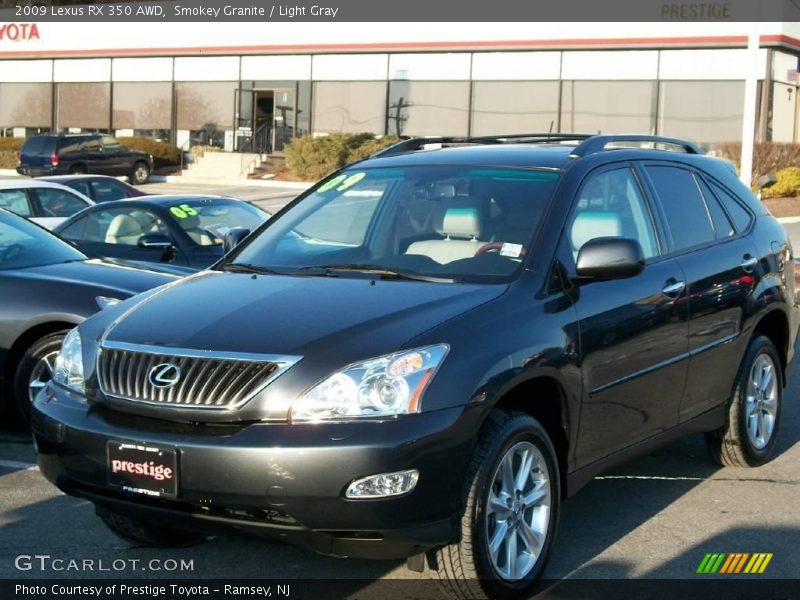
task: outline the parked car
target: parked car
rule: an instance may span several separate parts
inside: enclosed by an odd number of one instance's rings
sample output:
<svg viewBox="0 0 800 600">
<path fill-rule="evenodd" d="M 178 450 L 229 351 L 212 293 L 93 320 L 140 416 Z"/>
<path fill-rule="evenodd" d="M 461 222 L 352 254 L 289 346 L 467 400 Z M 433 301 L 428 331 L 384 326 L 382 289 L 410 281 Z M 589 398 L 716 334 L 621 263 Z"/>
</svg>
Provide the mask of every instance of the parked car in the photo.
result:
<svg viewBox="0 0 800 600">
<path fill-rule="evenodd" d="M 37 135 L 28 138 L 23 145 L 18 158 L 17 173 L 24 175 L 36 176 L 66 174 L 74 175 L 90 173 L 117 176 L 128 176 L 131 182 L 137 185 L 147 183 L 153 167 L 153 157 L 147 153 L 126 148 L 112 135 L 93 133 L 76 134 Z"/>
<path fill-rule="evenodd" d="M 176 280 L 172 275 L 99 260 L 91 260 L 72 246 L 36 225 L 5 210 L 0 209 L 0 335 L 0 390 L 5 390 L 2 396 L 9 407 L 15 403 L 22 415 L 28 418 L 32 397 L 51 379 L 56 357 L 66 332 L 87 317 L 99 310 L 101 305 L 125 299 L 140 292 Z"/>
<path fill-rule="evenodd" d="M 91 199 L 72 189 L 56 183 L 16 178 L 0 179 L 0 209 L 5 209 L 31 220 L 51 230 L 69 217 L 94 204 Z"/>
<path fill-rule="evenodd" d="M 231 228 L 257 229 L 270 215 L 261 209 L 241 200 L 218 196 L 145 196 L 133 199 L 101 203 L 80 213 L 60 225 L 55 231 L 88 254 L 142 262 L 165 263 L 197 269 L 207 268 L 224 255 L 223 238 Z"/>
<path fill-rule="evenodd" d="M 47 181 L 67 186 L 92 199 L 95 203 L 99 203 L 122 199 L 138 197 L 146 195 L 146 193 L 114 177 L 99 175 L 59 175 L 39 178 L 39 181 Z"/>
<path fill-rule="evenodd" d="M 197 542 L 210 527 L 246 530 L 344 557 L 407 558 L 412 569 L 432 568 L 455 595 L 469 598 L 528 596 L 553 548 L 561 502 L 606 468 L 685 434 L 704 431 L 711 456 L 723 465 L 754 466 L 767 462 L 775 450 L 783 397 L 798 330 L 792 250 L 785 230 L 722 161 L 705 157 L 689 142 L 646 136 L 545 135 L 405 141 L 328 177 L 282 210 L 211 269 L 98 314 L 66 337 L 54 379 L 33 404 L 41 473 L 66 493 L 88 499 L 111 530 L 141 545 Z"/>
</svg>

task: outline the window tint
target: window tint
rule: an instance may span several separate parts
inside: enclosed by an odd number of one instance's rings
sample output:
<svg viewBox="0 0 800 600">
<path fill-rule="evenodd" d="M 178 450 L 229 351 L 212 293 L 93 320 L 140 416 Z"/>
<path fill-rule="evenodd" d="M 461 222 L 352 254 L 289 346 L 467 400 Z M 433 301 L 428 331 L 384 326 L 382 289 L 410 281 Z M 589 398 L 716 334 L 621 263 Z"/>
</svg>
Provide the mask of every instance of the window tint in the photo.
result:
<svg viewBox="0 0 800 600">
<path fill-rule="evenodd" d="M 114 152 L 122 150 L 123 148 L 122 144 L 115 138 L 111 136 L 102 136 L 101 140 L 102 144 L 104 150 L 110 152 Z"/>
<path fill-rule="evenodd" d="M 638 240 L 641 245 L 645 258 L 650 258 L 659 254 L 653 222 L 640 187 L 632 171 L 628 167 L 609 171 L 605 171 L 591 177 L 583 186 L 579 194 L 575 211 L 567 229 L 574 256 L 586 242 L 599 237 L 621 237 Z"/>
<path fill-rule="evenodd" d="M 652 166 L 645 167 L 654 185 L 662 206 L 673 241 L 673 250 L 678 251 L 712 241 L 716 238 L 711 221 L 711 217 L 701 196 L 693 175 L 690 171 L 676 167 Z"/>
<path fill-rule="evenodd" d="M 67 183 L 63 183 L 63 185 L 66 185 L 71 188 L 88 197 L 93 198 L 93 195 L 90 186 L 89 181 L 84 179 L 77 179 L 79 180 L 74 180 Z M 54 182 L 58 182 L 57 180 Z"/>
<path fill-rule="evenodd" d="M 103 202 L 116 200 L 126 198 L 127 195 L 124 189 L 113 179 L 100 179 L 90 182 L 94 192 L 92 196 L 96 202 Z"/>
<path fill-rule="evenodd" d="M 695 179 L 706 202 L 713 224 L 717 239 L 721 239 L 733 236 L 736 233 L 731 222 L 719 202 L 703 179 L 695 174 Z"/>
<path fill-rule="evenodd" d="M 742 206 L 740 202 L 736 199 L 728 192 L 713 182 L 710 183 L 715 193 L 732 219 L 735 227 L 738 232 L 745 231 L 749 226 L 753 216 Z"/>
<path fill-rule="evenodd" d="M 27 196 L 24 190 L 0 190 L 0 207 L 22 216 L 26 217 L 31 216 L 31 211 Z"/>
<path fill-rule="evenodd" d="M 59 142 L 59 154 L 64 154 L 77 152 L 81 147 L 84 144 L 90 139 L 90 136 L 70 136 L 61 138 Z"/>
<path fill-rule="evenodd" d="M 63 190 L 52 188 L 36 188 L 36 194 L 42 210 L 42 216 L 49 217 L 70 217 L 89 205 L 76 196 Z"/>
<path fill-rule="evenodd" d="M 75 231 L 83 237 L 69 239 L 81 239 L 85 241 L 132 246 L 136 246 L 140 237 L 148 233 L 158 233 L 169 236 L 169 229 L 158 216 L 148 210 L 142 209 L 117 208 L 106 210 L 98 210 L 87 216 L 85 227 L 82 232 Z"/>
<path fill-rule="evenodd" d="M 22 151 L 23 154 L 43 154 L 50 153 L 52 148 L 52 140 L 54 139 L 47 136 L 35 136 L 28 139 L 23 146 Z"/>
<path fill-rule="evenodd" d="M 85 227 L 87 222 L 87 218 L 80 218 L 60 232 L 59 235 L 63 238 L 71 240 L 82 240 Z"/>
</svg>

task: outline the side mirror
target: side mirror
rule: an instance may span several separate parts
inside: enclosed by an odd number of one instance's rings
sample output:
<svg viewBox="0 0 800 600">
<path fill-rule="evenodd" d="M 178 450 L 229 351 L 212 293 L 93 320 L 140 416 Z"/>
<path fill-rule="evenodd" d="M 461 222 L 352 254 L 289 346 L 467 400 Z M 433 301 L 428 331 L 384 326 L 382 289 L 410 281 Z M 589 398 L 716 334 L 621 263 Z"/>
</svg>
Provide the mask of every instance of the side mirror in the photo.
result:
<svg viewBox="0 0 800 600">
<path fill-rule="evenodd" d="M 174 245 L 172 240 L 166 235 L 158 233 L 150 233 L 142 235 L 138 240 L 137 245 L 138 247 L 144 249 L 154 249 L 167 250 L 173 248 Z"/>
<path fill-rule="evenodd" d="M 225 254 L 227 254 L 242 242 L 251 232 L 249 229 L 238 227 L 233 227 L 224 235 L 223 242 L 223 250 Z"/>
<path fill-rule="evenodd" d="M 588 241 L 580 248 L 577 259 L 577 274 L 579 279 L 592 280 L 610 280 L 627 278 L 635 276 L 643 271 L 645 262 L 643 251 L 639 242 L 634 239 L 610 237 L 600 237 Z"/>
</svg>

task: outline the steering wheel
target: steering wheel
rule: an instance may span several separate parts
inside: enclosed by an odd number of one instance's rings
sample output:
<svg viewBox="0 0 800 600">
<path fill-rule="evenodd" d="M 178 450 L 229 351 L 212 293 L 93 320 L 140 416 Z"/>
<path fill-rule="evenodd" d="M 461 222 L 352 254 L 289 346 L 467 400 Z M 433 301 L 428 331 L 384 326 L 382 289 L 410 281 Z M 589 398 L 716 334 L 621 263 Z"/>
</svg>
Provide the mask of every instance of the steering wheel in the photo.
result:
<svg viewBox="0 0 800 600">
<path fill-rule="evenodd" d="M 25 247 L 21 244 L 14 243 L 0 250 L 0 263 L 12 260 L 20 255 L 25 251 Z"/>
<path fill-rule="evenodd" d="M 483 245 L 475 252 L 474 256 L 478 256 L 487 253 L 499 254 L 505 244 L 504 242 L 491 242 Z M 525 256 L 525 248 L 521 246 L 519 257 Z"/>
</svg>

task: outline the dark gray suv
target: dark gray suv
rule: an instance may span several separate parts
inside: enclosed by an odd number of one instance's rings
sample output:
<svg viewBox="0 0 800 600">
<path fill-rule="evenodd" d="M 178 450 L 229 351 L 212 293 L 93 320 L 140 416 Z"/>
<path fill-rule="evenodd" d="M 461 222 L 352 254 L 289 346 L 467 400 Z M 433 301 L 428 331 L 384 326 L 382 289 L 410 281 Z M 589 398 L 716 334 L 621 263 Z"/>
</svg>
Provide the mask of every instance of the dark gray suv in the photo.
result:
<svg viewBox="0 0 800 600">
<path fill-rule="evenodd" d="M 544 569 L 556 534 L 560 503 L 604 469 L 687 433 L 704 433 L 713 459 L 724 465 L 757 466 L 771 459 L 780 423 L 783 392 L 798 330 L 792 251 L 784 229 L 723 162 L 703 155 L 689 142 L 644 136 L 541 135 L 405 141 L 329 176 L 254 231 L 212 268 L 106 309 L 71 332 L 64 341 L 52 382 L 34 400 L 33 422 L 41 472 L 64 492 L 89 499 L 110 529 L 138 544 L 174 544 L 200 540 L 209 530 L 238 530 L 285 540 L 331 555 L 407 559 L 411 568 L 432 570 L 462 597 L 527 595 Z"/>
</svg>

